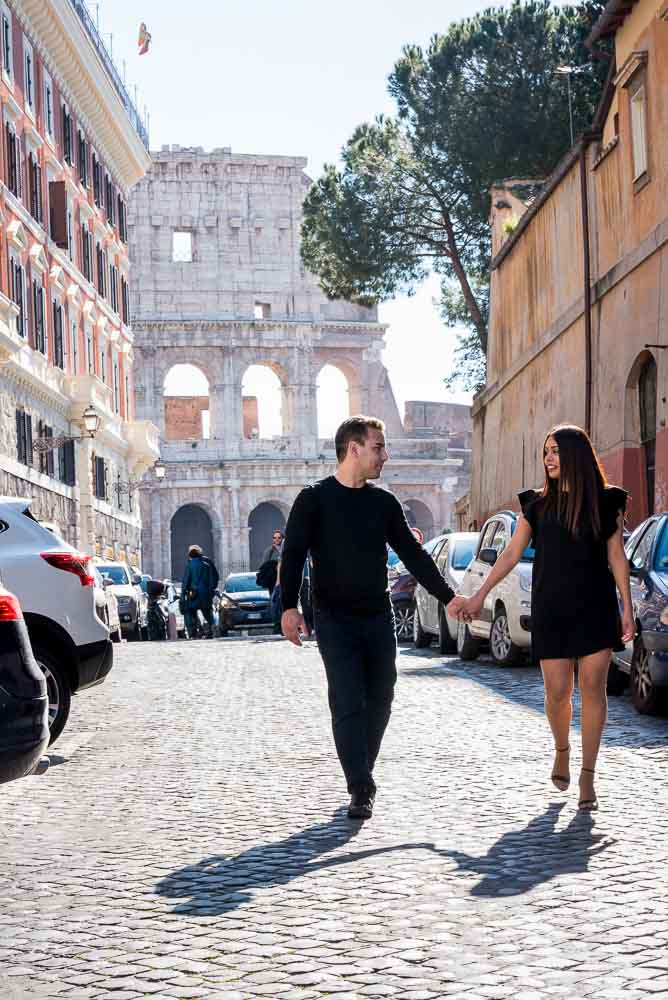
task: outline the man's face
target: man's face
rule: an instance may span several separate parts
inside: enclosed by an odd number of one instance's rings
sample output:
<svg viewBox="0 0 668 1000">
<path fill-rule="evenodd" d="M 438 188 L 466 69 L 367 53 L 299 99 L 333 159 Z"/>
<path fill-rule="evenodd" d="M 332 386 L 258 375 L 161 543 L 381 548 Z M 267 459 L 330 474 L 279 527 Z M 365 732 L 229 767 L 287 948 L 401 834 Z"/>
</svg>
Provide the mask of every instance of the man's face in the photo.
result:
<svg viewBox="0 0 668 1000">
<path fill-rule="evenodd" d="M 349 447 L 349 453 L 355 457 L 360 474 L 367 479 L 375 479 L 380 477 L 383 467 L 389 456 L 386 449 L 384 433 L 371 427 L 368 431 L 365 443 L 361 445 L 353 441 Z"/>
<path fill-rule="evenodd" d="M 275 532 L 272 537 L 272 542 L 275 547 L 279 547 L 283 539 L 283 535 L 279 532 Z"/>
</svg>

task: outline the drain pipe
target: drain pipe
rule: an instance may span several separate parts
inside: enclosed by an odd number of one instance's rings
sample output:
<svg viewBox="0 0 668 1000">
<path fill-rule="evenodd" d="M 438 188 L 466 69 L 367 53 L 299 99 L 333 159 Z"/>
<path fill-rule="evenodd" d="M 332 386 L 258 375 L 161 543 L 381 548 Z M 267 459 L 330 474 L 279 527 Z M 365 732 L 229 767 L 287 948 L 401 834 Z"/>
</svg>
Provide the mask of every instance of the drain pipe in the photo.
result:
<svg viewBox="0 0 668 1000">
<path fill-rule="evenodd" d="M 585 340 L 585 430 L 590 437 L 592 430 L 592 389 L 593 385 L 592 368 L 592 334 L 591 311 L 591 274 L 589 224 L 589 204 L 587 178 L 587 150 L 592 134 L 586 134 L 581 137 L 579 153 L 583 244 L 583 285 Z"/>
</svg>

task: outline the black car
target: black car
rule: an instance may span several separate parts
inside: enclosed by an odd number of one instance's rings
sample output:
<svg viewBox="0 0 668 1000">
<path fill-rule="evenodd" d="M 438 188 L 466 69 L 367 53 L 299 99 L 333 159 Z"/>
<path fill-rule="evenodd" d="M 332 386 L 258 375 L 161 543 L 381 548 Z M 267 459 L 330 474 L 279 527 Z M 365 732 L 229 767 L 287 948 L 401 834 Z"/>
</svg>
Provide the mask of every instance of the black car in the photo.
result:
<svg viewBox="0 0 668 1000">
<path fill-rule="evenodd" d="M 19 603 L 16 597 L 0 585 L 0 784 L 31 773 L 49 743 L 48 704 L 46 680 L 35 660 Z"/>
<path fill-rule="evenodd" d="M 225 581 L 218 608 L 220 636 L 226 636 L 230 630 L 265 628 L 272 624 L 272 617 L 269 591 L 256 584 L 256 574 L 252 572 L 229 574 Z"/>
<path fill-rule="evenodd" d="M 634 706 L 642 713 L 655 713 L 668 705 L 668 513 L 651 516 L 635 529 L 626 542 L 625 549 L 630 562 L 631 588 L 637 635 L 622 651 L 613 653 L 608 682 L 610 692 L 620 691 L 630 680 L 631 696 Z"/>
</svg>

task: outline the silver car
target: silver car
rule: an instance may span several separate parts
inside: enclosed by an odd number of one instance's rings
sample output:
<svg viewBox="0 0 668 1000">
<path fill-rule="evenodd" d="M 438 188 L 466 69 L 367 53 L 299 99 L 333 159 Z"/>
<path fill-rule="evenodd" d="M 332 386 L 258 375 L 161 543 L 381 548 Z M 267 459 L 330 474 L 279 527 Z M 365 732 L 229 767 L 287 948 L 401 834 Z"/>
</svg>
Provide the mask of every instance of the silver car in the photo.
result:
<svg viewBox="0 0 668 1000">
<path fill-rule="evenodd" d="M 416 647 L 421 648 L 428 646 L 434 638 L 438 639 L 440 653 L 455 653 L 457 646 L 457 621 L 446 614 L 443 604 L 425 590 L 423 586 L 418 584 L 415 591 L 415 612 L 413 620 L 413 640 Z M 454 532 L 444 536 L 432 553 L 432 555 L 443 578 L 454 592 L 458 590 L 465 571 L 474 556 L 479 536 L 478 532 Z"/>
</svg>

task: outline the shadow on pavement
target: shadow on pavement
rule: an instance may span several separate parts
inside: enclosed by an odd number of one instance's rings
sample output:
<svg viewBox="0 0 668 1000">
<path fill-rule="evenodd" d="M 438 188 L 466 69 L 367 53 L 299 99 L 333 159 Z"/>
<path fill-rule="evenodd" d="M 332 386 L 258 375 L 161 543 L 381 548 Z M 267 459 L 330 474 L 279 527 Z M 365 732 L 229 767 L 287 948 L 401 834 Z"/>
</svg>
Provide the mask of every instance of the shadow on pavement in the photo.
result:
<svg viewBox="0 0 668 1000">
<path fill-rule="evenodd" d="M 416 650 L 403 650 L 399 663 L 403 675 L 444 682 L 451 678 L 464 679 L 480 685 L 511 701 L 530 709 L 542 715 L 544 692 L 540 670 L 535 666 L 499 667 L 490 660 L 480 660 L 466 663 L 454 657 L 443 658 L 437 654 Z M 604 745 L 615 746 L 668 748 L 668 719 L 641 715 L 635 710 L 628 697 L 609 697 L 609 719 L 603 738 Z M 573 728 L 579 731 L 579 692 L 575 690 Z M 413 665 L 417 660 L 421 665 Z"/>
<path fill-rule="evenodd" d="M 432 843 L 407 843 L 346 853 L 327 858 L 322 856 L 352 841 L 360 831 L 362 823 L 347 819 L 346 810 L 342 806 L 329 821 L 317 824 L 277 842 L 259 845 L 232 857 L 212 856 L 169 875 L 155 885 L 157 894 L 169 898 L 182 900 L 172 912 L 196 915 L 220 915 L 232 911 L 251 899 L 254 889 L 281 886 L 312 872 L 347 864 L 385 853 L 412 850 L 435 850 Z"/>
<path fill-rule="evenodd" d="M 520 895 L 560 875 L 584 873 L 587 869 L 590 859 L 615 844 L 614 840 L 593 832 L 594 820 L 589 813 L 577 813 L 565 829 L 556 832 L 555 826 L 565 803 L 552 803 L 545 813 L 534 818 L 523 829 L 507 831 L 492 846 L 486 854 L 478 857 L 454 850 L 439 849 L 438 853 L 453 860 L 461 872 L 476 872 L 483 878 L 471 891 L 471 896 L 492 897 Z"/>
</svg>

